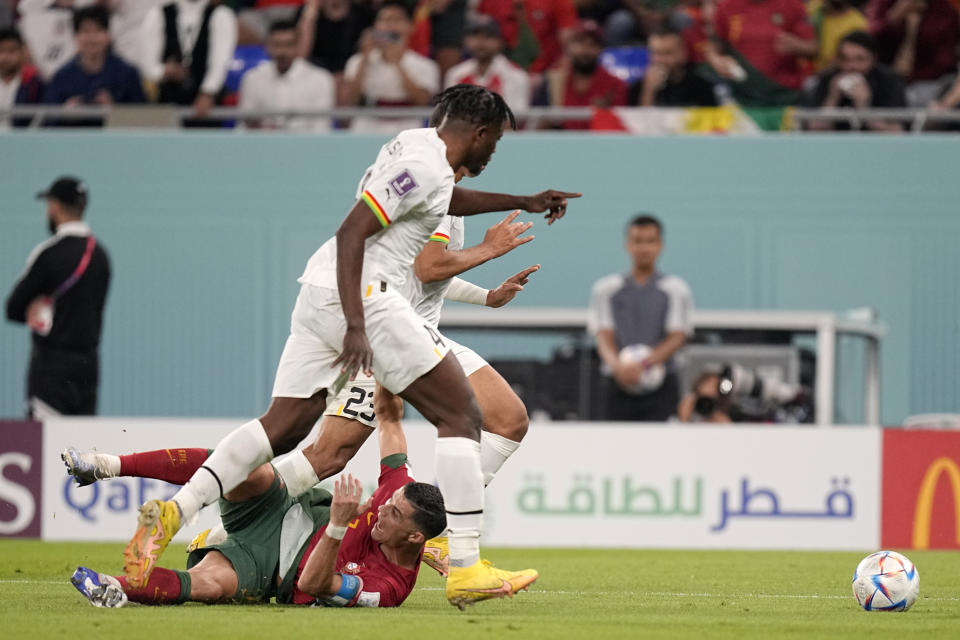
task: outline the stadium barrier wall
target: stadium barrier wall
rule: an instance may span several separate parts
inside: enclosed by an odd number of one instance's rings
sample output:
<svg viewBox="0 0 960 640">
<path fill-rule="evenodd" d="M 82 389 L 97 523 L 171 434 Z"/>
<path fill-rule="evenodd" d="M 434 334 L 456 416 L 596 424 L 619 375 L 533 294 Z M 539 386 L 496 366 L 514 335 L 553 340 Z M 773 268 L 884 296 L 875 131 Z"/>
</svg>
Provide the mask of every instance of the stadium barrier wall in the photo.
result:
<svg viewBox="0 0 960 640">
<path fill-rule="evenodd" d="M 699 308 L 843 310 L 871 305 L 890 330 L 883 344 L 882 422 L 895 425 L 909 414 L 960 410 L 960 334 L 955 329 L 960 299 L 943 275 L 960 273 L 960 182 L 955 175 L 955 137 L 827 136 L 740 138 L 641 138 L 628 135 L 506 135 L 490 167 L 469 187 L 523 193 L 551 187 L 583 191 L 563 222 L 546 228 L 536 216 L 535 241 L 470 273 L 469 279 L 489 287 L 532 263 L 543 265 L 513 305 L 584 307 L 594 279 L 627 267 L 621 240 L 625 220 L 640 209 L 658 214 L 667 224 L 663 269 L 688 280 Z M 34 195 L 60 173 L 80 174 L 91 188 L 90 223 L 113 257 L 114 278 L 105 316 L 100 412 L 106 415 L 257 416 L 267 404 L 275 367 L 286 337 L 300 273 L 310 254 L 331 235 L 352 204 L 358 180 L 385 138 L 334 133 L 326 136 L 41 131 L 0 135 L 0 287 L 5 295 L 23 268 L 29 250 L 46 236 L 45 221 Z M 22 325 L 0 322 L 0 416 L 23 416 L 23 390 L 29 339 Z M 841 390 L 840 422 L 857 422 L 858 390 Z M 468 221 L 468 242 L 477 243 L 494 216 Z M 497 338 L 509 355 L 528 343 Z M 838 383 L 859 378 L 839 372 Z"/>
<path fill-rule="evenodd" d="M 591 423 L 533 424 L 524 443 L 487 490 L 484 544 L 510 546 L 869 550 L 880 547 L 960 549 L 960 437 L 960 433 L 866 428 L 813 429 L 809 428 L 636 426 Z M 120 453 L 169 447 L 210 446 L 239 424 L 233 420 L 78 418 L 35 423 L 0 423 L 0 536 L 42 537 L 47 540 L 125 541 L 131 533 L 138 505 L 145 499 L 169 497 L 175 486 L 123 477 L 79 489 L 66 474 L 58 454 L 68 445 Z M 406 427 L 413 473 L 421 480 L 433 481 L 435 431 L 426 423 L 411 421 Z M 372 489 L 378 473 L 376 442 L 371 438 L 347 468 Z M 177 536 L 184 542 L 214 521 L 216 509 L 208 509 L 200 521 Z"/>
</svg>

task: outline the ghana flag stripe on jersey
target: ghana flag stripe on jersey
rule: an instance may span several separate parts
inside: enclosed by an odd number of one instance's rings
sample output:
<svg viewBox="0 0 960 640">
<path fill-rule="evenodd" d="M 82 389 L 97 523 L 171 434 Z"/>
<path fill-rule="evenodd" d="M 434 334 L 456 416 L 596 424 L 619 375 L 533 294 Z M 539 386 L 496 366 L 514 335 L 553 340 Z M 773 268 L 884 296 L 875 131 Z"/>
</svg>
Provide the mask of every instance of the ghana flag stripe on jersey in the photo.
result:
<svg viewBox="0 0 960 640">
<path fill-rule="evenodd" d="M 369 191 L 366 190 L 362 192 L 361 197 L 373 212 L 383 227 L 387 227 L 391 222 L 385 211 L 376 199 Z"/>
<path fill-rule="evenodd" d="M 451 238 L 447 234 L 441 233 L 433 233 L 429 239 L 430 241 L 441 242 L 445 244 L 449 244 Z"/>
</svg>

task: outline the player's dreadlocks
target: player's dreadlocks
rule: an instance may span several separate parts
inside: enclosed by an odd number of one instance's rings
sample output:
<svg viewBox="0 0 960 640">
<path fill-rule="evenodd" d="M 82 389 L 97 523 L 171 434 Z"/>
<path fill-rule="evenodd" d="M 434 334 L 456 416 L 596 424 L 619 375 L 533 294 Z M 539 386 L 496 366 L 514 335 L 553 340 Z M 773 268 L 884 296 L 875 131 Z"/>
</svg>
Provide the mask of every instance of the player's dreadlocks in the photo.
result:
<svg viewBox="0 0 960 640">
<path fill-rule="evenodd" d="M 516 119 L 512 111 L 500 95 L 485 88 L 474 85 L 464 84 L 459 84 L 451 87 L 442 92 L 437 99 L 437 105 L 430 119 L 429 126 L 434 127 L 438 126 L 446 116 L 473 124 L 499 124 L 508 119 L 513 130 L 517 127 Z"/>
</svg>

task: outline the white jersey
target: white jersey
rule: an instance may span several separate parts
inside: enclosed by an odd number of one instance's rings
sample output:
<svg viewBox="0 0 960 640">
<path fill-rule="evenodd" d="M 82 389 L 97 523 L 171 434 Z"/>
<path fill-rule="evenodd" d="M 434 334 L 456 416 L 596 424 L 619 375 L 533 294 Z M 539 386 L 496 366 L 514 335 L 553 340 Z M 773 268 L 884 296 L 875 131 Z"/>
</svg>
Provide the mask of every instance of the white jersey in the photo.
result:
<svg viewBox="0 0 960 640">
<path fill-rule="evenodd" d="M 404 293 L 413 305 L 416 312 L 430 324 L 434 327 L 438 326 L 444 298 L 453 278 L 427 283 L 421 282 L 413 272 L 411 267 Z M 448 250 L 461 250 L 464 245 L 464 218 L 447 214 L 428 240 L 443 243 L 447 245 Z"/>
<path fill-rule="evenodd" d="M 414 260 L 447 213 L 454 188 L 454 173 L 446 158 L 446 146 L 433 128 L 405 130 L 382 147 L 374 164 L 367 169 L 358 187 L 357 198 L 364 201 L 384 228 L 366 240 L 361 282 L 363 287 L 381 280 L 403 293 L 406 280 L 410 277 Z M 299 282 L 336 290 L 337 244 L 334 236 L 312 255 Z"/>
</svg>

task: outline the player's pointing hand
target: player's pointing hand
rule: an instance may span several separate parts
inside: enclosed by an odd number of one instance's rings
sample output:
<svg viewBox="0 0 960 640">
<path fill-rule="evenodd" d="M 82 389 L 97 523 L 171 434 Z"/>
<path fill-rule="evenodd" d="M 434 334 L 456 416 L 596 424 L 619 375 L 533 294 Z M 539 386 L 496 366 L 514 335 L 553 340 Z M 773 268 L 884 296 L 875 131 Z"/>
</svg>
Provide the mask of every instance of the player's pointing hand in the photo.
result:
<svg viewBox="0 0 960 640">
<path fill-rule="evenodd" d="M 524 209 L 529 212 L 536 213 L 548 211 L 545 217 L 548 221 L 548 225 L 565 215 L 569 199 L 582 197 L 582 193 L 574 192 L 565 192 L 550 189 L 532 196 L 528 196 Z"/>
<path fill-rule="evenodd" d="M 529 276 L 540 269 L 540 265 L 534 265 L 512 276 L 505 281 L 498 287 L 489 291 L 487 295 L 486 306 L 496 308 L 502 307 L 513 299 L 523 288 L 529 282 Z"/>
</svg>

